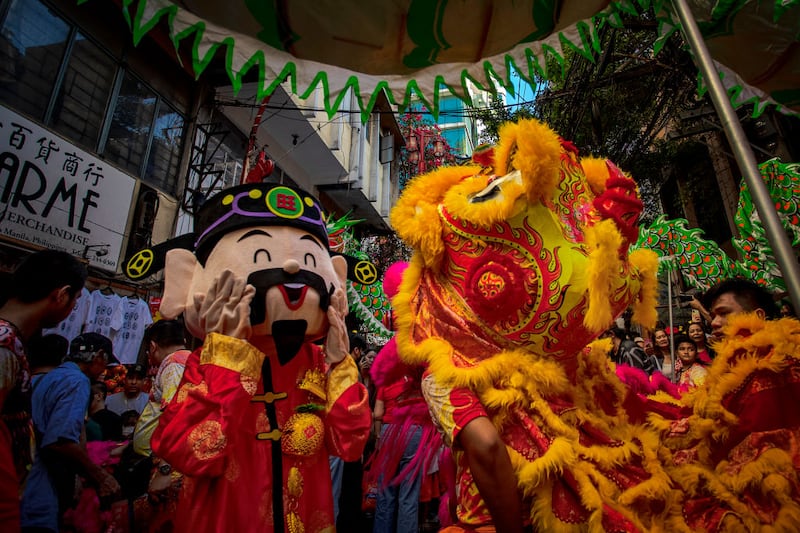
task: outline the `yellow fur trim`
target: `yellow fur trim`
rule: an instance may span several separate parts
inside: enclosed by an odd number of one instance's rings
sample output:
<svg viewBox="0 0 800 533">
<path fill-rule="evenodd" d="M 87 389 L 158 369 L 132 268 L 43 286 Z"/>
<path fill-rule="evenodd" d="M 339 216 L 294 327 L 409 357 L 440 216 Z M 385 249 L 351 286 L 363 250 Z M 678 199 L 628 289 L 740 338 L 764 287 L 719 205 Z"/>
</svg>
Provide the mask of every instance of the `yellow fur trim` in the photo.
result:
<svg viewBox="0 0 800 533">
<path fill-rule="evenodd" d="M 392 304 L 396 312 L 396 321 L 398 328 L 396 335 L 399 358 L 410 364 L 425 364 L 425 353 L 411 340 L 411 334 L 415 317 L 411 309 L 411 301 L 421 277 L 421 266 L 422 260 L 415 254 L 404 272 L 398 293 L 392 300 Z M 441 340 L 442 344 L 440 350 L 449 352 L 449 346 Z"/>
<path fill-rule="evenodd" d="M 715 464 L 712 460 L 713 452 L 723 446 L 731 431 L 738 422 L 737 417 L 722 406 L 723 399 L 735 392 L 755 374 L 766 371 L 780 373 L 796 362 L 800 349 L 800 322 L 793 319 L 766 321 L 753 314 L 731 315 L 724 331 L 726 337 L 714 346 L 717 353 L 704 386 L 681 399 L 681 403 L 692 407 L 693 413 L 688 419 L 688 432 L 678 438 L 669 433 L 673 423 L 654 414 L 649 417 L 651 426 L 660 430 L 665 437 L 662 441 L 668 449 L 662 449 L 668 473 L 681 490 L 690 497 L 710 495 L 729 506 L 733 512 L 725 518 L 721 530 L 752 531 L 794 531 L 800 520 L 800 502 L 795 501 L 793 487 L 797 486 L 798 476 L 788 451 L 779 447 L 764 449 L 751 459 L 738 464 L 731 464 L 727 459 Z M 772 502 L 779 510 L 774 521 L 763 524 L 763 517 L 752 512 L 748 505 L 749 501 Z M 686 464 L 672 465 L 670 450 L 680 452 L 694 448 L 699 460 Z M 728 456 L 735 459 L 741 454 L 734 449 Z"/>
<path fill-rule="evenodd" d="M 720 480 L 733 491 L 738 493 L 750 488 L 756 489 L 761 488 L 765 493 L 772 492 L 778 495 L 785 494 L 790 494 L 791 490 L 788 486 L 775 479 L 770 484 L 764 483 L 768 477 L 778 473 L 785 483 L 786 478 L 796 478 L 792 459 L 784 450 L 770 449 L 763 452 L 756 460 L 746 464 L 741 470 L 727 469 L 727 461 L 721 462 L 717 469 L 720 473 Z"/>
<path fill-rule="evenodd" d="M 497 175 L 505 175 L 516 169 L 521 170 L 529 201 L 533 203 L 550 199 L 555 190 L 560 178 L 562 146 L 558 135 L 545 125 L 537 120 L 530 119 L 503 125 L 499 131 L 500 142 L 495 149 L 495 166 Z"/>
<path fill-rule="evenodd" d="M 586 246 L 589 251 L 587 271 L 588 277 L 589 306 L 583 321 L 585 326 L 591 331 L 596 332 L 602 331 L 610 325 L 613 319 L 610 303 L 612 296 L 612 292 L 618 283 L 622 266 L 619 256 L 619 249 L 622 244 L 622 237 L 612 220 L 604 220 L 586 229 Z"/>
<path fill-rule="evenodd" d="M 697 417 L 716 420 L 718 423 L 714 425 L 712 430 L 714 438 L 722 438 L 729 432 L 729 427 L 737 422 L 736 417 L 722 406 L 723 398 L 734 391 L 755 372 L 765 370 L 780 372 L 800 353 L 800 322 L 793 319 L 784 319 L 776 321 L 766 321 L 751 313 L 731 316 L 724 330 L 726 335 L 722 341 L 714 344 L 717 355 L 709 370 L 708 382 L 710 386 L 698 388 L 689 399 Z M 739 331 L 750 332 L 747 336 L 740 335 Z"/>
<path fill-rule="evenodd" d="M 412 247 L 420 250 L 422 257 L 426 257 L 426 265 L 431 266 L 437 265 L 444 250 L 442 239 L 442 223 L 438 213 L 438 206 L 447 191 L 466 177 L 479 173 L 481 167 L 467 166 L 444 167 L 416 178 L 409 183 L 390 215 L 391 224 L 401 238 Z"/>
<path fill-rule="evenodd" d="M 423 360 L 429 363 L 429 371 L 436 376 L 437 383 L 469 388 L 477 394 L 496 427 L 518 423 L 512 412 L 522 411 L 550 438 L 550 444 L 543 456 L 530 461 L 510 448 L 509 452 L 521 492 L 533 500 L 531 517 L 536 529 L 550 531 L 579 531 L 588 526 L 590 530 L 601 529 L 603 504 L 611 506 L 643 530 L 664 522 L 664 518 L 640 517 L 615 502 L 620 498 L 631 503 L 632 508 L 648 508 L 652 500 L 663 502 L 667 512 L 676 512 L 674 493 L 654 451 L 658 445 L 658 436 L 651 430 L 629 424 L 622 405 L 626 391 L 613 372 L 607 358 L 608 340 L 594 342 L 578 359 L 578 369 L 574 381 L 570 380 L 559 362 L 522 350 L 504 351 L 474 367 L 460 368 L 452 364 L 452 347 L 442 339 L 427 339 L 415 344 L 408 335 L 412 320 L 401 321 L 397 347 L 405 360 Z M 587 524 L 570 524 L 560 521 L 552 512 L 552 484 L 568 469 L 578 482 L 580 499 L 590 514 Z M 603 472 L 631 462 L 638 462 L 651 474 L 651 478 L 623 493 Z M 422 266 L 412 261 L 395 302 L 400 310 L 410 304 L 410 292 L 418 281 Z M 584 424 L 603 432 L 619 444 L 613 446 L 583 445 L 579 428 Z M 557 414 L 547 399 L 556 396 L 568 398 L 574 407 Z M 615 409 L 608 415 L 599 410 L 594 397 L 598 394 L 608 396 Z"/>
<path fill-rule="evenodd" d="M 609 173 L 606 159 L 594 157 L 585 157 L 580 160 L 581 165 L 584 170 L 587 181 L 592 192 L 597 196 L 606 190 L 606 183 L 609 177 Z"/>
<path fill-rule="evenodd" d="M 526 495 L 530 494 L 531 489 L 547 483 L 548 479 L 557 478 L 561 475 L 565 467 L 570 467 L 577 459 L 574 448 L 569 440 L 562 438 L 556 438 L 551 443 L 545 454 L 534 461 L 529 462 L 514 452 L 520 462 L 516 463 L 519 468 L 517 474 L 518 483 Z"/>
<path fill-rule="evenodd" d="M 657 320 L 656 308 L 658 296 L 658 282 L 657 278 L 658 264 L 658 256 L 650 250 L 642 249 L 630 252 L 628 261 L 638 272 L 640 284 L 639 294 L 632 304 L 633 313 L 632 320 L 648 328 L 653 328 Z"/>
</svg>

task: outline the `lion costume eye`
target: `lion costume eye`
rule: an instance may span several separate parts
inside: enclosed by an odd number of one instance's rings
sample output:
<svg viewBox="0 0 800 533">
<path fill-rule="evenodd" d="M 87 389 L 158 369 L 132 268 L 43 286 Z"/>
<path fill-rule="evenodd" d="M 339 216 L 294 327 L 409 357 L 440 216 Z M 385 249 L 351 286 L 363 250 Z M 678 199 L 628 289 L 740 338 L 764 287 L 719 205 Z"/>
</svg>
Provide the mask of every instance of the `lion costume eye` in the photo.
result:
<svg viewBox="0 0 800 533">
<path fill-rule="evenodd" d="M 521 180 L 519 171 L 514 171 L 510 173 L 502 176 L 493 176 L 489 177 L 488 182 L 483 189 L 468 196 L 468 203 L 475 204 L 497 200 L 502 197 L 504 192 L 511 194 L 512 196 L 516 196 L 517 192 L 513 191 L 513 185 Z"/>
<path fill-rule="evenodd" d="M 469 198 L 469 203 L 479 203 L 491 200 L 497 197 L 501 191 L 499 184 L 493 183 L 487 188 L 483 190 Z"/>
</svg>

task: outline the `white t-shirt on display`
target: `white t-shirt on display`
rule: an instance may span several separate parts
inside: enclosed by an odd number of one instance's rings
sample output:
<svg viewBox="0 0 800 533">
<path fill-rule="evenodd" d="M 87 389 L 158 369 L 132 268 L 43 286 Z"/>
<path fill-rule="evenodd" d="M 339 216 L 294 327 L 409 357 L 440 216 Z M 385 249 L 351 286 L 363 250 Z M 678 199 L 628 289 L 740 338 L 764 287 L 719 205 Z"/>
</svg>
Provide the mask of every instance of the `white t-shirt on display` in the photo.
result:
<svg viewBox="0 0 800 533">
<path fill-rule="evenodd" d="M 99 333 L 107 337 L 113 341 L 115 333 L 121 328 L 123 320 L 121 309 L 122 298 L 115 294 L 106 295 L 97 290 L 92 292 L 91 297 L 91 301 L 84 332 L 94 332 Z"/>
<path fill-rule="evenodd" d="M 47 328 L 42 331 L 42 335 L 53 334 L 57 334 L 63 336 L 70 342 L 81 333 L 87 318 L 91 303 L 91 294 L 89 289 L 83 288 L 69 316 L 53 328 Z"/>
<path fill-rule="evenodd" d="M 122 364 L 135 364 L 137 359 L 145 328 L 153 322 L 148 304 L 139 298 L 129 298 L 125 297 L 119 305 L 119 311 L 122 316 L 122 323 L 113 340 L 114 354 Z"/>
</svg>

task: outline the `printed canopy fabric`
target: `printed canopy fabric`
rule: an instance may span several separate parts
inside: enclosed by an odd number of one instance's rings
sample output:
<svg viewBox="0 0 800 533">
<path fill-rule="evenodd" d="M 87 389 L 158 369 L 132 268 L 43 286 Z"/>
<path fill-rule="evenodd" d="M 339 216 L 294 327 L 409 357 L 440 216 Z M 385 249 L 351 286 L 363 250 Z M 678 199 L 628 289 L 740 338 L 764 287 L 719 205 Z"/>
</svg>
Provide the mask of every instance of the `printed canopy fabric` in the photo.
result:
<svg viewBox="0 0 800 533">
<path fill-rule="evenodd" d="M 234 89 L 240 87 L 244 73 L 256 68 L 260 78 L 260 96 L 266 96 L 287 78 L 294 93 L 306 98 L 318 84 L 325 90 L 325 107 L 330 116 L 338 110 L 349 87 L 358 96 L 363 118 L 368 115 L 380 90 L 386 89 L 392 103 L 403 104 L 420 97 L 435 114 L 438 107 L 438 89 L 445 88 L 469 102 L 468 82 L 483 90 L 501 85 L 512 91 L 511 76 L 514 71 L 530 82 L 538 75 L 546 77 L 546 57 L 560 58 L 567 46 L 588 57 L 599 51 L 598 31 L 604 24 L 619 25 L 621 14 L 640 14 L 652 7 L 658 15 L 661 42 L 678 28 L 667 0 L 377 0 L 118 0 L 137 41 L 163 19 L 167 21 L 175 47 L 183 40 L 192 43 L 194 73 L 201 74 L 220 46 L 225 48 L 226 65 Z M 755 116 L 768 105 L 775 105 L 785 112 L 800 113 L 800 0 L 688 0 L 735 106 L 756 102 Z"/>
</svg>

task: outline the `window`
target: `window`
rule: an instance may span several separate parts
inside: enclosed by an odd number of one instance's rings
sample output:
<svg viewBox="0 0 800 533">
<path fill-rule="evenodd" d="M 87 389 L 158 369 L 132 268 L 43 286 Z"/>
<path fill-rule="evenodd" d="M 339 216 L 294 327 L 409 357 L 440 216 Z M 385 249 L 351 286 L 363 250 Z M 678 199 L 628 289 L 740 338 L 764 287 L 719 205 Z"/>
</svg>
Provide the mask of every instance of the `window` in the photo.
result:
<svg viewBox="0 0 800 533">
<path fill-rule="evenodd" d="M 459 124 L 465 122 L 465 105 L 461 100 L 454 96 L 450 97 L 443 97 L 440 99 L 439 106 L 440 113 L 439 117 L 438 124 L 442 125 L 449 124 Z"/>
<path fill-rule="evenodd" d="M 146 153 L 157 102 L 157 96 L 148 87 L 129 73 L 126 73 L 116 99 L 111 123 L 103 155 L 110 161 L 139 177 Z"/>
<path fill-rule="evenodd" d="M 176 111 L 162 100 L 155 121 L 147 169 L 144 176 L 144 180 L 171 193 L 174 192 L 175 180 L 168 178 L 177 175 L 180 160 L 184 123 L 183 116 Z"/>
<path fill-rule="evenodd" d="M 442 131 L 442 135 L 454 151 L 462 155 L 465 154 L 466 144 L 466 133 L 463 129 L 457 128 L 459 129 L 450 129 Z"/>
<path fill-rule="evenodd" d="M 51 122 L 54 129 L 77 144 L 90 150 L 96 149 L 110 95 L 112 91 L 116 68 L 114 60 L 96 45 L 84 37 L 81 33 L 77 33 L 67 65 L 62 83 L 57 94 Z"/>
<path fill-rule="evenodd" d="M 41 0 L 13 0 L 0 27 L 0 102 L 19 112 L 33 117 L 78 145 L 92 151 L 140 179 L 171 194 L 175 193 L 185 127 L 184 115 L 124 66 L 120 57 L 116 57 L 47 7 Z"/>
<path fill-rule="evenodd" d="M 41 121 L 48 107 L 52 92 L 69 36 L 70 26 L 41 3 L 28 0 L 14 0 L 9 8 L 8 15 L 0 31 L 0 101 L 10 107 Z"/>
</svg>

